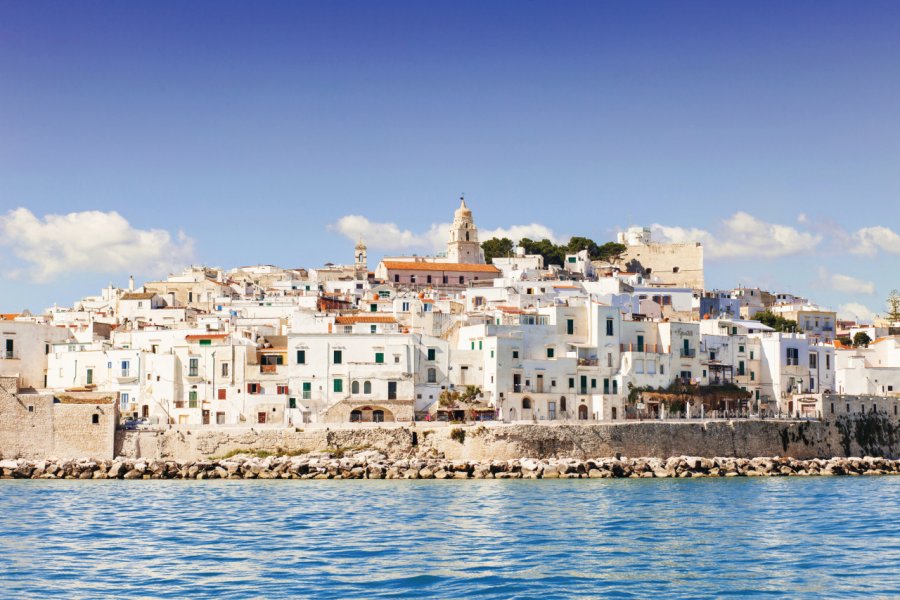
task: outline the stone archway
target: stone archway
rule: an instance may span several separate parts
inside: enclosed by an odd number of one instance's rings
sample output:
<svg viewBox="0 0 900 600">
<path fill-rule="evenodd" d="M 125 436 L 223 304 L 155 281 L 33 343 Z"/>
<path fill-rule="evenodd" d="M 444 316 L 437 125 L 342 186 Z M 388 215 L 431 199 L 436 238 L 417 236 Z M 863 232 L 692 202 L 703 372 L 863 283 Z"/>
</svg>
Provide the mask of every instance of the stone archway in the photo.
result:
<svg viewBox="0 0 900 600">
<path fill-rule="evenodd" d="M 587 420 L 588 418 L 588 410 L 587 405 L 583 404 L 578 407 L 578 416 L 579 420 Z"/>
</svg>

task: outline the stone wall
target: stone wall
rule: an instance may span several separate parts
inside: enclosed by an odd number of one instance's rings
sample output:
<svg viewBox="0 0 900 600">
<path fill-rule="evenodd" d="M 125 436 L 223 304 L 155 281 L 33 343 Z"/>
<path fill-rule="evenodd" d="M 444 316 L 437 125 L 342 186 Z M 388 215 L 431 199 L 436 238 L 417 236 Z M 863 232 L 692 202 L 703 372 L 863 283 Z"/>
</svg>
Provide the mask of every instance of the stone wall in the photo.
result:
<svg viewBox="0 0 900 600">
<path fill-rule="evenodd" d="M 84 394 L 58 397 L 48 394 L 22 393 L 17 387 L 15 378 L 0 378 L 0 455 L 4 458 L 21 458 L 40 459 L 54 457 L 63 459 L 92 458 L 111 458 L 114 453 L 115 435 L 117 418 L 114 400 L 105 394 Z"/>
<path fill-rule="evenodd" d="M 595 458 L 620 454 L 631 457 L 722 456 L 749 458 L 764 456 L 789 456 L 800 459 L 871 455 L 900 458 L 900 428 L 897 421 L 883 414 L 868 414 L 821 421 L 748 420 L 696 422 L 635 422 L 611 424 L 469 425 L 435 426 L 420 422 L 413 426 L 297 430 L 285 429 L 216 431 L 195 429 L 185 430 L 118 432 L 115 455 L 156 460 L 195 460 L 218 457 L 242 450 L 275 454 L 317 452 L 376 450 L 390 457 L 413 456 L 468 460 L 508 460 L 522 458 Z"/>
</svg>

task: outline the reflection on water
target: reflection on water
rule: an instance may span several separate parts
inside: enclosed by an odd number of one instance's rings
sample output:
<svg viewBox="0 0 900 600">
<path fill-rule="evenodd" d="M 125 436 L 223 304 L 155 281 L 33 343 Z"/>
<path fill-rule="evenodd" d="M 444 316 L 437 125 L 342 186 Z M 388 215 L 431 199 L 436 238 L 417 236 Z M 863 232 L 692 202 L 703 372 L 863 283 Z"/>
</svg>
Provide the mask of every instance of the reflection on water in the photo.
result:
<svg viewBox="0 0 900 600">
<path fill-rule="evenodd" d="M 315 597 L 319 598 L 378 597 L 536 598 L 618 596 L 709 597 L 758 593 L 779 597 L 824 596 L 900 597 L 900 477 L 685 480 L 411 481 L 127 481 L 0 481 L 0 588 L 4 597 Z"/>
</svg>

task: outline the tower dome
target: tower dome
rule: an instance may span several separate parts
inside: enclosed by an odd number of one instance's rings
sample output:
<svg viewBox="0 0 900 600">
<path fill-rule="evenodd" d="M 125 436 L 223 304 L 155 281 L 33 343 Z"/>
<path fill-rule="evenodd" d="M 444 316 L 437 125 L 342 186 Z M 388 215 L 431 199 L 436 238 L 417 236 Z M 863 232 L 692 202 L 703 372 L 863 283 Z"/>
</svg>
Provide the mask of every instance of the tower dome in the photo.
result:
<svg viewBox="0 0 900 600">
<path fill-rule="evenodd" d="M 466 204 L 464 198 L 460 198 L 460 206 L 455 210 L 453 223 L 451 226 L 447 254 L 447 261 L 455 263 L 484 264 L 484 259 L 480 244 L 478 241 L 477 228 L 474 223 L 471 211 Z"/>
</svg>

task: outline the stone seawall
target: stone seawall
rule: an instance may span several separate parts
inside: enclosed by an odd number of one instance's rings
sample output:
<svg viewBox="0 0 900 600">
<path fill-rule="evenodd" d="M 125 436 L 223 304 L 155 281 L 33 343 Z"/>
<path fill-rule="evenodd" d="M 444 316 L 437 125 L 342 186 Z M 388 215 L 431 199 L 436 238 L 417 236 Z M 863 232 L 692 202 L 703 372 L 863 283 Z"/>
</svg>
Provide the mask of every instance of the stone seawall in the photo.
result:
<svg viewBox="0 0 900 600">
<path fill-rule="evenodd" d="M 117 431 L 115 454 L 124 458 L 170 461 L 208 460 L 241 451 L 296 455 L 317 452 L 343 453 L 352 451 L 375 450 L 392 459 L 416 457 L 482 461 L 519 459 L 524 457 L 585 459 L 621 455 L 665 458 L 684 455 L 747 458 L 770 456 L 788 456 L 799 459 L 863 456 L 900 457 L 900 422 L 880 412 L 826 421 L 743 420 L 727 421 L 656 421 L 588 424 L 530 424 L 436 425 L 422 422 L 405 426 L 238 430 L 178 429 L 163 431 Z"/>
<path fill-rule="evenodd" d="M 817 459 L 803 460 L 773 457 L 749 459 L 726 457 L 707 458 L 699 457 L 642 458 L 554 459 L 538 460 L 534 459 L 477 461 L 415 458 L 391 460 L 377 451 L 363 451 L 352 455 L 314 454 L 302 456 L 258 457 L 239 455 L 216 461 L 154 461 L 119 459 L 112 461 L 46 461 L 0 460 L 0 479 L 184 479 L 199 480 L 222 479 L 523 479 L 752 477 L 862 475 L 900 475 L 900 461 L 876 457 Z"/>
</svg>

